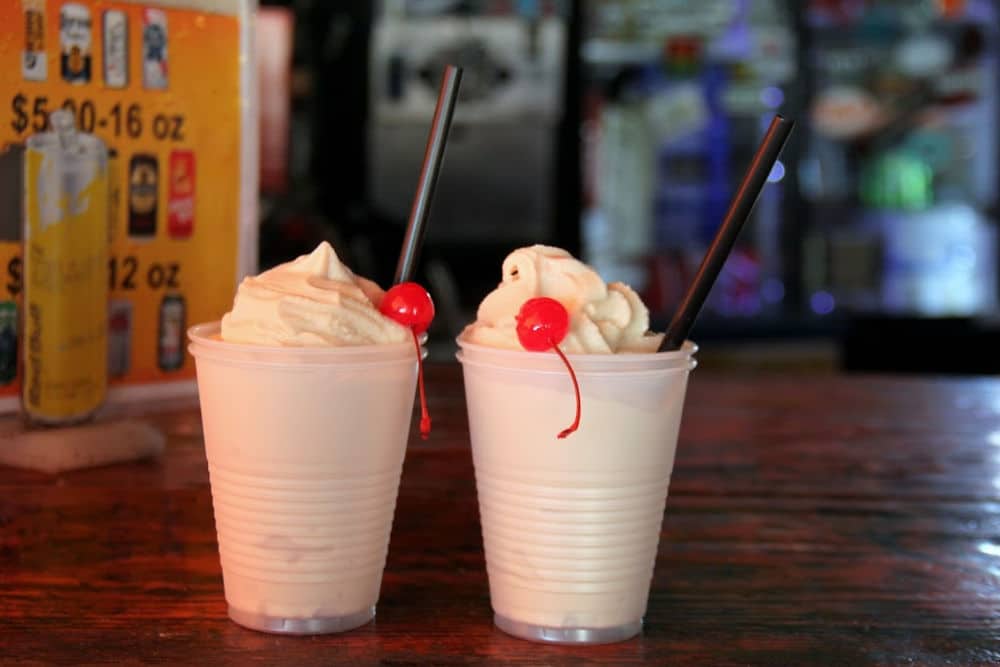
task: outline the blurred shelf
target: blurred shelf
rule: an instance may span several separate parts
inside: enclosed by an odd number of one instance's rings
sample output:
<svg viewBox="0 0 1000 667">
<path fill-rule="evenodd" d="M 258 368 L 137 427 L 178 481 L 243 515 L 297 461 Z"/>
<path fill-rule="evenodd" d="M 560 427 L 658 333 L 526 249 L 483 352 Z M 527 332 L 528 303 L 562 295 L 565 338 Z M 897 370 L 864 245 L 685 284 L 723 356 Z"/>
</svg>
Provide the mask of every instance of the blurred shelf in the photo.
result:
<svg viewBox="0 0 1000 667">
<path fill-rule="evenodd" d="M 843 320 L 834 315 L 821 317 L 817 316 L 787 315 L 744 317 L 723 317 L 705 314 L 696 321 L 691 336 L 700 343 L 706 341 L 753 341 L 783 339 L 831 338 L 840 334 L 844 326 Z M 669 320 L 669 316 L 661 315 L 651 317 L 652 329 L 660 331 L 665 330 Z"/>
<path fill-rule="evenodd" d="M 662 51 L 662 43 L 648 42 L 629 42 L 601 39 L 594 39 L 584 42 L 581 48 L 581 57 L 584 62 L 591 65 L 615 66 L 640 65 L 658 61 L 661 57 Z"/>
</svg>

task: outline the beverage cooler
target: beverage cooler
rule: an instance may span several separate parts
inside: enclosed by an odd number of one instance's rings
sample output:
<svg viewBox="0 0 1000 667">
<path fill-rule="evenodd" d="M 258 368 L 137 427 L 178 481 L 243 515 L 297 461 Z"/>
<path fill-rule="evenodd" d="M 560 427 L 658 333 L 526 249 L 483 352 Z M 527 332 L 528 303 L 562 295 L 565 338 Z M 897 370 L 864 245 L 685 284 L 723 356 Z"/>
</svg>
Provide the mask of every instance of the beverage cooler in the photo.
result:
<svg viewBox="0 0 1000 667">
<path fill-rule="evenodd" d="M 803 231 L 803 286 L 810 299 L 827 301 L 834 307 L 860 312 L 929 317 L 968 316 L 992 313 L 996 308 L 996 242 L 993 216 L 997 201 L 997 129 L 996 8 L 993 2 L 879 3 L 866 7 L 844 2 L 812 2 L 804 17 L 810 44 L 805 56 L 812 85 L 806 146 L 799 167 L 801 192 L 807 206 L 809 224 Z"/>
<path fill-rule="evenodd" d="M 842 321 L 843 362 L 848 369 L 980 372 L 1000 372 L 991 352 L 1000 334 L 994 323 L 997 310 L 997 242 L 998 142 L 997 2 L 991 0 L 939 2 L 809 2 L 801 21 L 808 45 L 803 60 L 810 86 L 808 127 L 798 169 L 800 190 L 808 223 L 801 231 L 801 289 L 809 307 L 828 309 Z M 893 341 L 918 339 L 923 349 L 949 349 L 948 353 L 915 356 Z"/>
<path fill-rule="evenodd" d="M 799 118 L 803 105 L 796 16 L 785 3 L 772 1 L 745 2 L 714 0 L 707 2 L 585 2 L 580 55 L 582 66 L 583 194 L 580 214 L 583 256 L 609 278 L 625 281 L 639 289 L 659 326 L 667 320 L 692 277 L 767 126 L 776 112 Z M 790 212 L 796 202 L 794 158 L 800 135 L 798 131 L 770 175 L 770 181 L 711 295 L 698 326 L 701 338 L 717 331 L 745 335 L 751 329 L 767 331 L 803 326 L 798 300 L 798 283 Z"/>
<path fill-rule="evenodd" d="M 605 274 L 640 287 L 657 320 L 666 321 L 690 278 L 768 121 L 776 111 L 796 118 L 798 125 L 698 324 L 699 337 L 835 335 L 851 345 L 869 344 L 893 325 L 972 336 L 997 309 L 997 243 L 995 225 L 998 186 L 997 3 L 932 1 L 899 2 L 818 0 L 799 2 L 721 0 L 697 3 L 601 1 L 584 2 L 580 58 L 582 65 L 583 206 L 580 215 L 584 256 Z"/>
</svg>

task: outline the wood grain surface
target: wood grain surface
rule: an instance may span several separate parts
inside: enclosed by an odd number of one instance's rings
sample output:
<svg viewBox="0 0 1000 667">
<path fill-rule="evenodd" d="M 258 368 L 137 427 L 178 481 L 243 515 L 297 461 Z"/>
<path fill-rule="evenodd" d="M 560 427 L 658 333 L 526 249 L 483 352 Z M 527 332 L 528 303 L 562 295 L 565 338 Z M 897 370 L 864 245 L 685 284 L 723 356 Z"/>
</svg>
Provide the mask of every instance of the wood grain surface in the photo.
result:
<svg viewBox="0 0 1000 667">
<path fill-rule="evenodd" d="M 347 665 L 632 665 L 1000 665 L 1000 382 L 994 380 L 816 376 L 730 375 L 693 373 L 644 631 L 638 639 L 599 647 L 548 647 L 508 637 L 492 626 L 460 372 L 456 365 L 431 365 L 427 376 L 435 431 L 425 443 L 412 431 L 376 622 L 342 635 L 285 638 L 246 630 L 227 620 L 198 411 L 188 407 L 148 417 L 169 435 L 163 459 L 52 476 L 0 467 L 0 664 Z"/>
</svg>

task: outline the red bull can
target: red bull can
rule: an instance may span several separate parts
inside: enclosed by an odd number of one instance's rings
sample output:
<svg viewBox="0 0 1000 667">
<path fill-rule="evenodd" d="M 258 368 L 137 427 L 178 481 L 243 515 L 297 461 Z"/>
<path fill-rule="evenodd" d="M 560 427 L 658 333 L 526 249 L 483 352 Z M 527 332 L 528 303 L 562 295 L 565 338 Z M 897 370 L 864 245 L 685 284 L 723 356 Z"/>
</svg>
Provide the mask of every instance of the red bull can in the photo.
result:
<svg viewBox="0 0 1000 667">
<path fill-rule="evenodd" d="M 90 418 L 106 398 L 108 359 L 108 316 L 107 151 L 102 141 L 93 135 L 77 132 L 71 112 L 60 109 L 49 116 L 51 130 L 28 137 L 25 151 L 23 260 L 24 270 L 22 360 L 22 407 L 30 421 L 47 424 L 67 424 Z"/>
</svg>

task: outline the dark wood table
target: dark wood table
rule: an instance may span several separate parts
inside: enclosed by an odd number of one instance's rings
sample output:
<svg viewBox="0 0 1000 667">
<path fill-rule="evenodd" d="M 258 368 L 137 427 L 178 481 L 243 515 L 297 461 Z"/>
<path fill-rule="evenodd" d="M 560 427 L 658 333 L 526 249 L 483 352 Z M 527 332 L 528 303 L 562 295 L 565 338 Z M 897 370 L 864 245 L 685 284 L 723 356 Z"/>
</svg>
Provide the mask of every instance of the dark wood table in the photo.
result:
<svg viewBox="0 0 1000 667">
<path fill-rule="evenodd" d="M 404 472 L 376 623 L 342 635 L 309 637 L 272 636 L 243 629 L 226 619 L 199 416 L 194 408 L 149 417 L 170 435 L 162 461 L 115 466 L 56 476 L 0 468 L 0 663 L 236 665 L 255 664 L 453 664 L 867 665 L 1000 665 L 1000 380 L 947 380 L 820 376 L 734 376 L 695 372 L 692 378 L 644 631 L 639 639 L 598 647 L 545 646 L 510 638 L 492 626 L 459 369 L 450 365 L 429 368 L 434 431 L 430 442 L 412 438 Z"/>
</svg>

